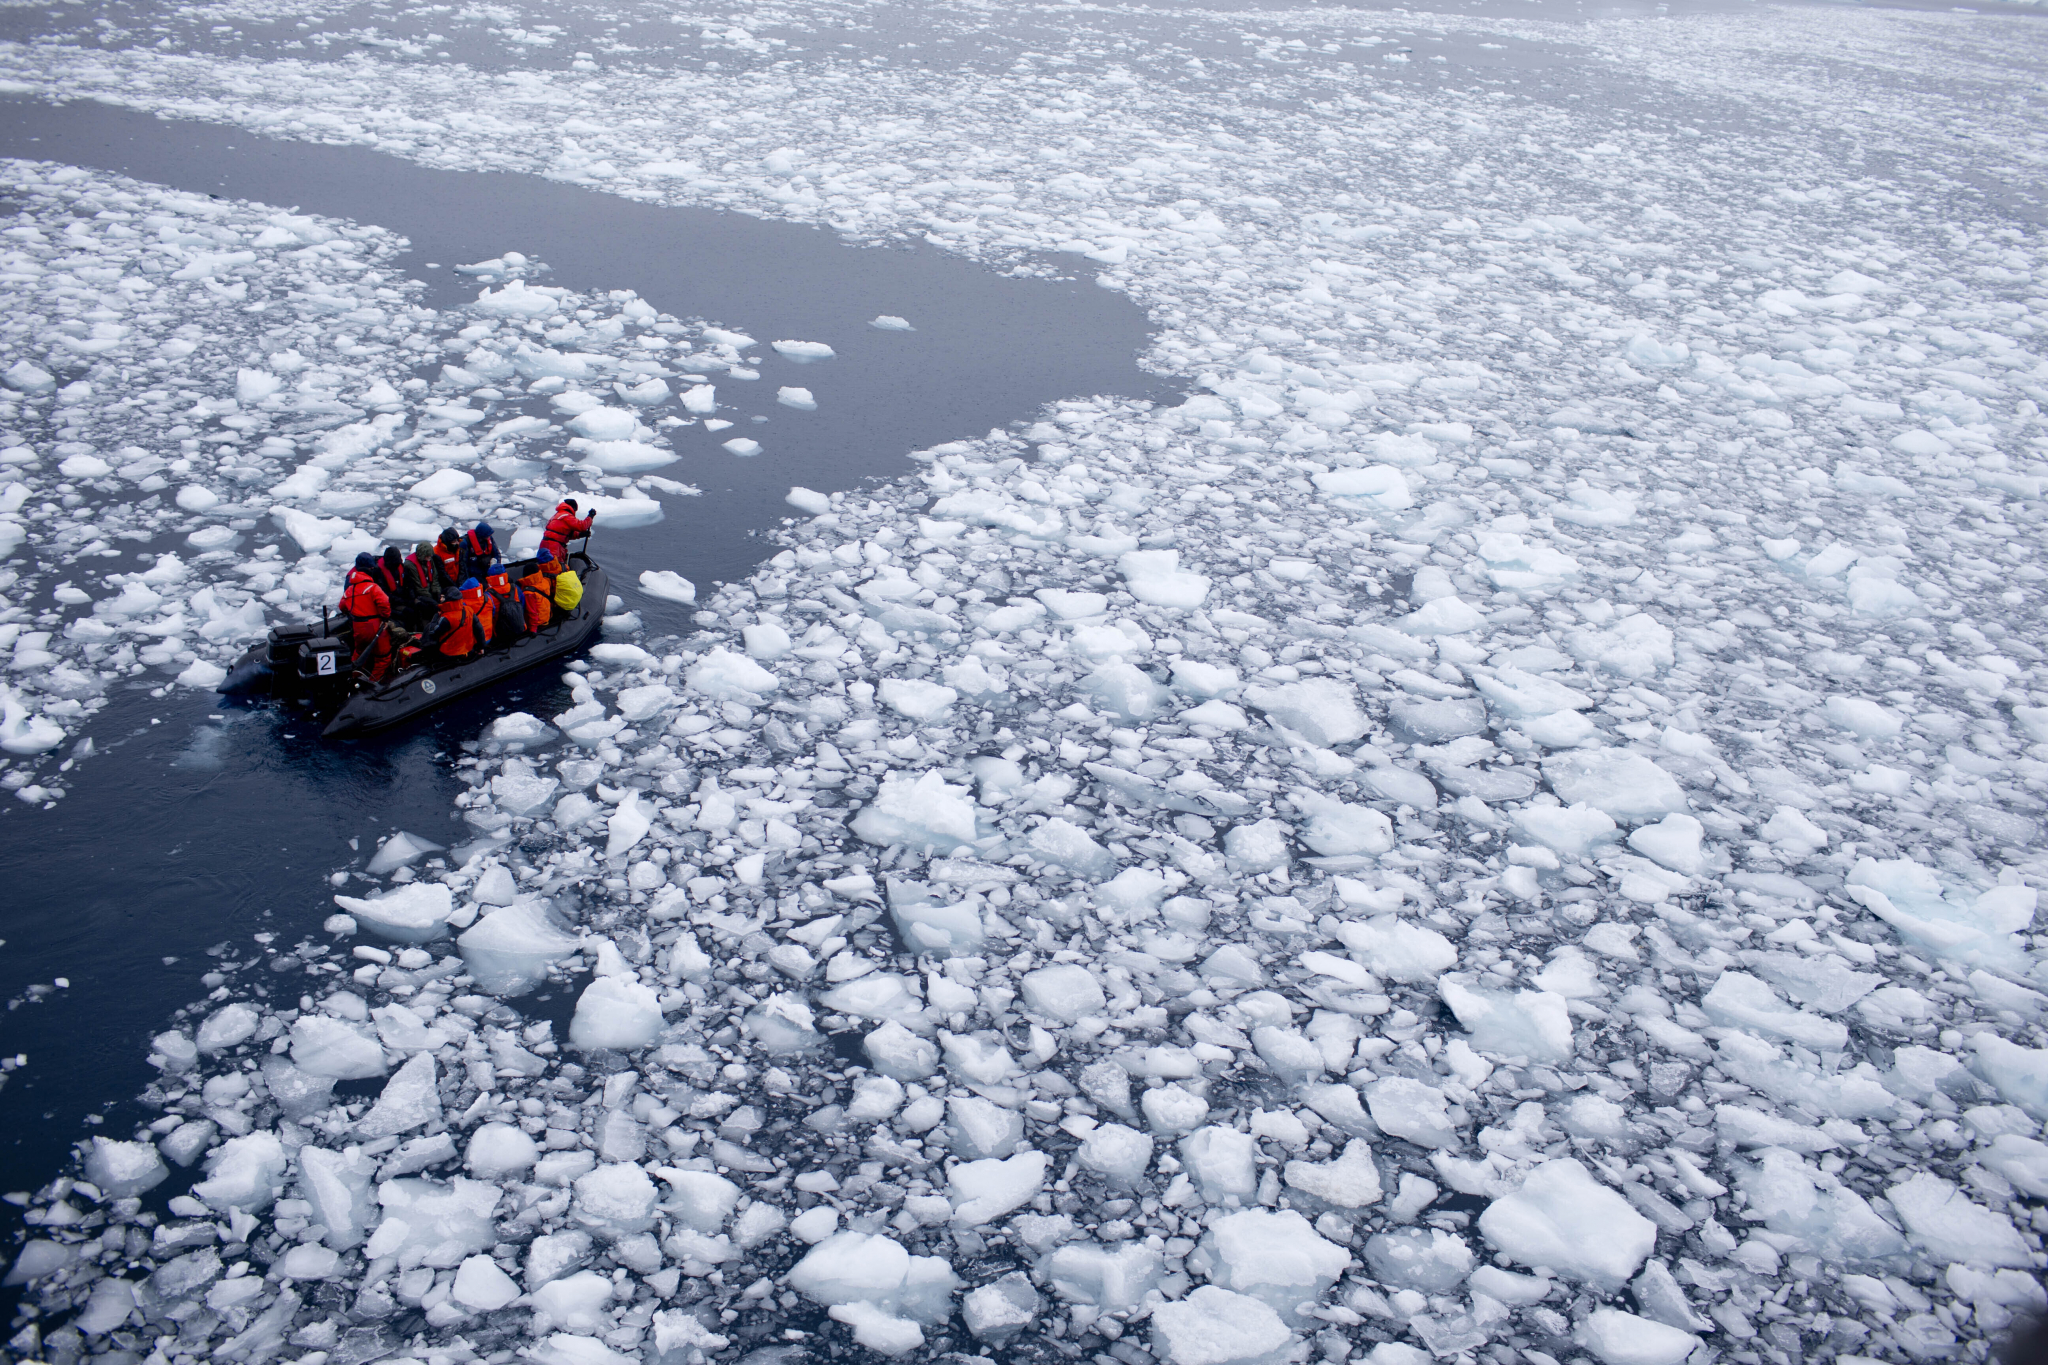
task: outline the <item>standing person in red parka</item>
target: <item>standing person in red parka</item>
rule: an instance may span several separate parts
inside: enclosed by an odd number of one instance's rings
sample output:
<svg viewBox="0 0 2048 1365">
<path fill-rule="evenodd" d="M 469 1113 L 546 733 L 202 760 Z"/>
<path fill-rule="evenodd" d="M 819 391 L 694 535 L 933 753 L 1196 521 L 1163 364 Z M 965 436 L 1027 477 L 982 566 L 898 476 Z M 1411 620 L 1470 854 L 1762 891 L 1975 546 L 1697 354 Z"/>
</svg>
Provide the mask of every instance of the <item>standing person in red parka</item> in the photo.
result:
<svg viewBox="0 0 2048 1365">
<path fill-rule="evenodd" d="M 390 597 L 377 581 L 378 561 L 368 553 L 360 553 L 344 581 L 340 609 L 350 622 L 352 652 L 361 668 L 374 679 L 381 678 L 387 669 L 395 647 L 389 627 L 391 611 Z"/>
<path fill-rule="evenodd" d="M 543 534 L 540 547 L 549 550 L 558 565 L 567 565 L 567 544 L 569 540 L 587 536 L 592 528 L 596 514 L 595 508 L 579 520 L 577 514 L 579 507 L 575 498 L 565 498 L 557 507 Z"/>
</svg>

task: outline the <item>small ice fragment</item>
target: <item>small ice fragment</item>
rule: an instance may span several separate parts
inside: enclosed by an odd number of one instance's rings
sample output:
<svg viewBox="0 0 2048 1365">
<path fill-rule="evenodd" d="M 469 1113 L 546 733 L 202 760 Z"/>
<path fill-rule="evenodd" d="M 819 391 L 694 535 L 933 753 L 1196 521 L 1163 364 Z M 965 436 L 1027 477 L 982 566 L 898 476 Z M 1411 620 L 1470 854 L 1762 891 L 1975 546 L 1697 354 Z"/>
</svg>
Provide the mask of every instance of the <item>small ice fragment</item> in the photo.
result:
<svg viewBox="0 0 2048 1365">
<path fill-rule="evenodd" d="M 832 359 L 835 354 L 833 348 L 823 343 L 793 340 L 777 340 L 772 343 L 773 350 L 785 358 L 800 363 L 809 363 Z"/>
<path fill-rule="evenodd" d="M 829 495 L 799 486 L 794 486 L 789 490 L 785 500 L 790 506 L 812 515 L 821 515 L 829 511 L 831 505 Z"/>
<path fill-rule="evenodd" d="M 778 389 L 777 402 L 781 405 L 801 411 L 815 411 L 819 405 L 809 390 L 801 387 L 785 386 Z"/>
<path fill-rule="evenodd" d="M 911 324 L 902 317 L 891 315 L 879 315 L 870 321 L 869 326 L 878 330 L 899 331 L 910 331 L 915 330 Z"/>
</svg>

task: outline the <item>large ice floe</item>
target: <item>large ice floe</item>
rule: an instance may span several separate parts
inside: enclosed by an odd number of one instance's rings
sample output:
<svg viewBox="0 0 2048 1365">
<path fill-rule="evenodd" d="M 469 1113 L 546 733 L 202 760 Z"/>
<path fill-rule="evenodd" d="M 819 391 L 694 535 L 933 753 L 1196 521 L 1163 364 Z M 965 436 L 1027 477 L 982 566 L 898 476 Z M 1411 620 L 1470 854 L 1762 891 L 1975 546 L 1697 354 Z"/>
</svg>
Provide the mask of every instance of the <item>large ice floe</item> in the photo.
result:
<svg viewBox="0 0 2048 1365">
<path fill-rule="evenodd" d="M 2042 1306 L 2048 986 L 2035 919 L 2048 713 L 2040 640 L 2044 263 L 2039 230 L 1985 199 L 1980 171 L 2027 158 L 2025 111 L 1978 98 L 2037 37 L 1983 17 L 1869 11 L 1545 25 L 1419 18 L 1440 39 L 1580 42 L 1659 100 L 1552 100 L 1517 82 L 1410 80 L 1363 12 L 1187 18 L 1215 41 L 1198 53 L 1098 15 L 1060 58 L 946 72 L 801 54 L 753 72 L 594 77 L 354 60 L 330 65 L 46 47 L 0 53 L 17 81 L 617 189 L 932 240 L 1000 262 L 1037 247 L 1071 252 L 1153 310 L 1157 364 L 1197 385 L 1178 406 L 1075 398 L 1008 432 L 919 452 L 916 476 L 860 492 L 797 491 L 774 557 L 746 583 L 648 587 L 697 607 L 692 635 L 612 643 L 567 670 L 564 712 L 502 717 L 457 762 L 470 841 L 321 908 L 297 1000 L 235 977 L 153 1039 L 152 1123 L 85 1143 L 77 1166 L 30 1197 L 15 1350 L 46 1359 L 588 1364 L 893 1357 L 1175 1364 L 1979 1360 L 2015 1316 Z M 10 290 L 56 289 L 74 238 L 163 241 L 270 220 L 22 167 Z M 256 500 L 166 463 L 147 516 L 225 544 L 274 503 L 314 574 L 359 532 L 319 460 Z M 56 481 L 129 480 L 107 455 L 9 448 L 22 535 L 96 535 Z M 39 345 L 122 341 L 145 284 L 74 275 L 110 316 L 40 323 Z M 29 674 L 60 658 L 58 621 L 116 617 L 98 607 L 4 626 Z M 48 748 L 73 713 L 8 695 L 9 751 Z M 481 303 L 501 341 L 557 305 L 515 279 Z M 463 366 L 501 386 L 557 378 L 479 335 Z M 7 418 L 84 400 L 24 359 Z M 625 410 L 583 425 L 592 461 L 640 461 Z M 160 621 L 149 575 L 95 600 Z M 379 418 L 352 411 L 332 438 L 376 456 Z M 241 409 L 296 393 L 274 362 Z"/>
</svg>

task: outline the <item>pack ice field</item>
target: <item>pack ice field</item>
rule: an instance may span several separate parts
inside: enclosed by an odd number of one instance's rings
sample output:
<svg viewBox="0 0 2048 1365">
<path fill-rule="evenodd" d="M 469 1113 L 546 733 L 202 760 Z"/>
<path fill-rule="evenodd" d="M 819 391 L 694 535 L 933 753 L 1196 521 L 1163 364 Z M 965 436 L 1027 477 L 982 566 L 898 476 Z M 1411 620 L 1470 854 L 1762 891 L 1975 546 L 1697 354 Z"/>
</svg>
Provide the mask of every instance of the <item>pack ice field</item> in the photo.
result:
<svg viewBox="0 0 2048 1365">
<path fill-rule="evenodd" d="M 515 240 L 472 262 L 464 301 L 432 305 L 389 228 L 38 160 L 7 161 L 1 521 L 7 826 L 56 817 L 125 696 L 200 708 L 253 638 L 331 602 L 354 555 L 486 519 L 521 553 L 566 493 L 652 568 L 614 578 L 602 639 L 563 671 L 561 705 L 497 714 L 448 758 L 461 790 L 445 827 L 361 831 L 359 858 L 306 877 L 263 935 L 226 944 L 146 1043 L 156 1082 L 104 1100 L 66 1169 L 19 1172 L 10 1355 L 44 1361 L 644 1365 L 856 1359 L 1256 1363 L 1977 1361 L 2044 1297 L 2048 981 L 2035 919 L 2048 744 L 2040 553 L 2047 460 L 2040 27 L 2029 15 L 1785 8 L 1631 18 L 953 6 L 745 6 L 673 13 L 232 5 L 0 46 L 6 90 L 550 180 L 637 200 L 819 225 L 878 250 L 915 240 L 1005 271 L 1088 276 L 1145 310 L 1168 403 L 1079 392 L 975 437 L 905 452 L 901 476 L 812 489 L 777 466 L 780 422 L 830 418 L 834 346 L 610 289 L 565 289 Z M 786 502 L 749 577 L 684 574 L 697 488 L 738 462 Z M 864 325 L 866 347 L 920 326 L 909 304 Z"/>
</svg>

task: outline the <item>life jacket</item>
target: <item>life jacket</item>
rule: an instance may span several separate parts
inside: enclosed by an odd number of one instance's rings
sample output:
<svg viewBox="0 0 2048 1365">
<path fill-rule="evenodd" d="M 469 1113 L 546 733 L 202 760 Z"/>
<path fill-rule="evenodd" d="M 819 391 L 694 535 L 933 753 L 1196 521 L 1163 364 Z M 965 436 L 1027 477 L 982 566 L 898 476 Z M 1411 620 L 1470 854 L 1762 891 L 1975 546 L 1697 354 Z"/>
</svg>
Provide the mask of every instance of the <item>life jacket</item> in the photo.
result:
<svg viewBox="0 0 2048 1365">
<path fill-rule="evenodd" d="M 594 521 L 594 512 L 579 519 L 574 510 L 564 503 L 558 505 L 544 532 L 541 547 L 549 550 L 558 564 L 566 564 L 567 542 L 571 539 L 587 535 Z"/>
<path fill-rule="evenodd" d="M 565 569 L 556 575 L 553 599 L 556 608 L 563 613 L 574 611 L 582 599 L 583 589 L 580 578 L 574 570 Z"/>
<path fill-rule="evenodd" d="M 422 562 L 416 551 L 404 559 L 404 572 L 401 590 L 409 605 L 418 608 L 436 605 L 442 596 L 438 568 L 431 553 L 427 562 Z"/>
<path fill-rule="evenodd" d="M 551 618 L 552 599 L 551 595 L 553 586 L 547 573 L 537 566 L 533 572 L 518 580 L 520 603 L 524 613 L 528 630 L 536 633 L 547 626 Z"/>
<path fill-rule="evenodd" d="M 459 539 L 453 542 L 444 539 L 433 542 L 432 553 L 441 574 L 444 591 L 453 590 L 463 581 L 461 543 Z"/>
<path fill-rule="evenodd" d="M 443 627 L 437 646 L 442 655 L 461 660 L 475 652 L 477 645 L 475 606 L 466 595 L 457 595 L 446 600 L 440 606 L 438 618 Z"/>
<path fill-rule="evenodd" d="M 480 586 L 463 591 L 462 599 L 469 612 L 478 643 L 487 647 L 493 639 L 496 613 L 485 589 Z"/>
<path fill-rule="evenodd" d="M 395 601 L 402 587 L 400 577 L 393 574 L 389 562 L 380 556 L 374 563 L 370 575 L 389 597 Z"/>
<path fill-rule="evenodd" d="M 350 619 L 354 643 L 359 647 L 368 642 L 390 617 L 390 598 L 373 576 L 359 569 L 351 569 L 345 579 L 339 610 Z"/>
<path fill-rule="evenodd" d="M 487 576 L 490 565 L 499 557 L 493 538 L 488 535 L 481 535 L 473 528 L 462 536 L 460 543 L 461 574 L 464 579 L 474 577 L 481 581 Z"/>
<path fill-rule="evenodd" d="M 505 568 L 500 564 L 493 566 L 494 571 L 485 580 L 485 585 L 510 639 L 525 633 L 527 629 L 525 614 Z"/>
</svg>

